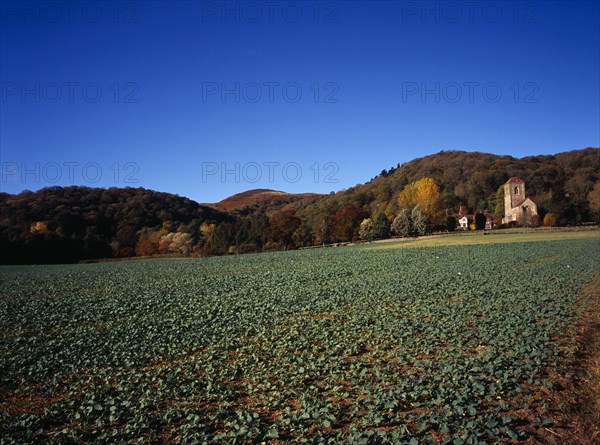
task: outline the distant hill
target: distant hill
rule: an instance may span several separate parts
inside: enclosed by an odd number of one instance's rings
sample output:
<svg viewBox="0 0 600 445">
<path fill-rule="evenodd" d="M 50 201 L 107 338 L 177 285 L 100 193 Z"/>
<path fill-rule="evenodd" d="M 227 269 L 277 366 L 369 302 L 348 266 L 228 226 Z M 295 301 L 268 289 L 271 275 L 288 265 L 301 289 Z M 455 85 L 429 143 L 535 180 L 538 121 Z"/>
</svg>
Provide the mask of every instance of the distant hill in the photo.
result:
<svg viewBox="0 0 600 445">
<path fill-rule="evenodd" d="M 291 203 L 306 200 L 314 200 L 323 196 L 322 194 L 310 193 L 295 194 L 279 191 L 267 189 L 253 189 L 230 196 L 219 202 L 214 204 L 206 204 L 207 206 L 220 211 L 232 212 L 241 215 L 262 211 L 269 213 Z"/>
</svg>

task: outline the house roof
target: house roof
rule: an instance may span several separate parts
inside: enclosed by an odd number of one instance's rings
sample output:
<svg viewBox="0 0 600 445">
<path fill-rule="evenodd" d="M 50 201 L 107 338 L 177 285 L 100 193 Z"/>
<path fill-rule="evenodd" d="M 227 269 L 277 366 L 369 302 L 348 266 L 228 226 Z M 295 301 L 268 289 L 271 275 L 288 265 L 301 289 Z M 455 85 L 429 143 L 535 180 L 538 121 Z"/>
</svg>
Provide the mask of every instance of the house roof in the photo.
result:
<svg viewBox="0 0 600 445">
<path fill-rule="evenodd" d="M 507 183 L 524 182 L 522 179 L 515 177 L 511 177 L 507 182 Z"/>
</svg>

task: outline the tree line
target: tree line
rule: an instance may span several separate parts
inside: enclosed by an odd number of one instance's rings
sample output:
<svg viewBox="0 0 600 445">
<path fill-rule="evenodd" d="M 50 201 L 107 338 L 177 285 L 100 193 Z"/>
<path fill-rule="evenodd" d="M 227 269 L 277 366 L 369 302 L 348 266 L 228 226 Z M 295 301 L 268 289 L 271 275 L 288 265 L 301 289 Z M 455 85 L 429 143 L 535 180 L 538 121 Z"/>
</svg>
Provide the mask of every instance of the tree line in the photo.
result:
<svg viewBox="0 0 600 445">
<path fill-rule="evenodd" d="M 162 254 L 205 256 L 290 249 L 315 245 L 386 238 L 390 236 L 416 236 L 436 230 L 452 230 L 456 228 L 455 212 L 461 204 L 475 215 L 474 228 L 482 228 L 488 214 L 500 219 L 504 212 L 502 186 L 509 177 L 516 176 L 525 180 L 528 192 L 537 204 L 540 215 L 539 224 L 554 225 L 569 225 L 600 221 L 600 150 L 591 148 L 550 156 L 538 156 L 519 159 L 479 153 L 443 152 L 394 167 L 366 183 L 333 194 L 296 200 L 288 203 L 256 205 L 233 212 L 219 211 L 180 196 L 138 188 L 49 187 L 36 192 L 25 191 L 17 195 L 0 193 L 0 262 L 5 264 L 28 263 L 58 263 L 100 258 L 142 256 Z"/>
</svg>

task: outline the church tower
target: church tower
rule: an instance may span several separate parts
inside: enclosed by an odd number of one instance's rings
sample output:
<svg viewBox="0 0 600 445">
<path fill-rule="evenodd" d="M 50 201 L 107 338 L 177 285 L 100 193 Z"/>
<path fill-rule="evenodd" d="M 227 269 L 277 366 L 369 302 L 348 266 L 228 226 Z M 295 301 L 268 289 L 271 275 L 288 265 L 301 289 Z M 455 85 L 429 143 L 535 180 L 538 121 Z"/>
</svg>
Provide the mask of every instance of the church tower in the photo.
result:
<svg viewBox="0 0 600 445">
<path fill-rule="evenodd" d="M 505 214 L 511 209 L 520 205 L 525 199 L 525 185 L 524 181 L 518 178 L 510 178 L 504 185 L 504 200 Z"/>
<path fill-rule="evenodd" d="M 510 178 L 504 185 L 504 193 L 505 215 L 502 221 L 505 225 L 514 222 L 518 224 L 526 226 L 539 224 L 537 206 L 534 201 L 526 196 L 525 186 L 525 182 L 518 178 Z"/>
</svg>

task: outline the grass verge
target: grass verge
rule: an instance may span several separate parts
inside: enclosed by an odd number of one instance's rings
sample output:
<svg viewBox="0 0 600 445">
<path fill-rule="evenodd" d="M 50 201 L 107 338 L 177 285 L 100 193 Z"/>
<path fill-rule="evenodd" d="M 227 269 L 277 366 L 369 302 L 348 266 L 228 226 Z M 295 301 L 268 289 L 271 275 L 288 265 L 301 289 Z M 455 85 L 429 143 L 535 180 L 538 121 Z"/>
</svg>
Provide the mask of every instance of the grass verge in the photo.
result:
<svg viewBox="0 0 600 445">
<path fill-rule="evenodd" d="M 569 240 L 584 239 L 600 239 L 600 231 L 594 230 L 589 231 L 571 232 L 529 233 L 505 234 L 492 232 L 490 235 L 479 234 L 471 235 L 457 234 L 456 236 L 438 237 L 437 236 L 395 240 L 378 242 L 365 246 L 366 249 L 385 249 L 402 248 L 425 247 L 436 247 L 466 245 L 491 244 L 516 243 L 527 242 Z"/>
</svg>

